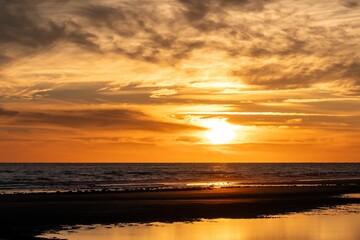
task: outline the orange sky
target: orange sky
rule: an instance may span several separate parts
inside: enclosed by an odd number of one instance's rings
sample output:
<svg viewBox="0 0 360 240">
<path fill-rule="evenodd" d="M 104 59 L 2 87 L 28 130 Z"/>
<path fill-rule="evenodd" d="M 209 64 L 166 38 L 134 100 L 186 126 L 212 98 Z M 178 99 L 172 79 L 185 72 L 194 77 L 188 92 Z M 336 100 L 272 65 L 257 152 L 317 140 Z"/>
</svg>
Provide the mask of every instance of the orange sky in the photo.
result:
<svg viewBox="0 0 360 240">
<path fill-rule="evenodd" d="M 305 0 L 301 1 L 289 0 L 105 0 L 101 1 L 89 0 L 0 0 L 0 162 L 228 162 L 273 162 L 360 161 L 360 0 Z"/>
</svg>

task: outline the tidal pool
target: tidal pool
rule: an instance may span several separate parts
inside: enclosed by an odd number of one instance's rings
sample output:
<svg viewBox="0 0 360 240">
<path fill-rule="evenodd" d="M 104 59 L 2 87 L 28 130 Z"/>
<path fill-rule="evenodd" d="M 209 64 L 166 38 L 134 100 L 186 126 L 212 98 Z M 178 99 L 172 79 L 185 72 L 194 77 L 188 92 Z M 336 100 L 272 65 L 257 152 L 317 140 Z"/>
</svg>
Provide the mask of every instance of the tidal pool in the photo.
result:
<svg viewBox="0 0 360 240">
<path fill-rule="evenodd" d="M 54 238 L 74 240 L 97 240 L 101 239 L 114 240 L 212 240 L 257 240 L 261 239 L 274 240 L 279 240 L 288 239 L 295 240 L 299 239 L 304 240 L 360 240 L 360 205 L 356 204 L 335 207 L 334 208 L 322 209 L 299 213 L 294 213 L 278 216 L 268 216 L 263 218 L 249 219 L 201 219 L 200 221 L 188 222 L 163 223 L 129 224 L 100 225 L 82 226 L 73 226 L 58 232 L 45 234 L 40 237 L 50 238 Z"/>
</svg>

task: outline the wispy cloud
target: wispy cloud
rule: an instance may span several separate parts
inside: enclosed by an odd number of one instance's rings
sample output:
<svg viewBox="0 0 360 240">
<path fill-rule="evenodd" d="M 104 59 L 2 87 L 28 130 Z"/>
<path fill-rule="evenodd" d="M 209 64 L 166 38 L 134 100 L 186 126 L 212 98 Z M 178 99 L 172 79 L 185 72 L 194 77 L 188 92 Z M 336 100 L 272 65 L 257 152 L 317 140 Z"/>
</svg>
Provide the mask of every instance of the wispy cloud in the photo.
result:
<svg viewBox="0 0 360 240">
<path fill-rule="evenodd" d="M 351 8 L 355 8 L 360 6 L 360 1 L 358 0 L 340 0 L 339 2 L 346 7 Z"/>
<path fill-rule="evenodd" d="M 234 77 L 234 80 L 271 89 L 308 87 L 315 83 L 332 81 L 341 79 L 359 85 L 359 62 L 356 25 L 353 23 L 360 19 L 356 14 L 344 22 L 338 23 L 334 26 L 321 23 L 318 17 L 323 12 L 332 14 L 332 21 L 349 15 L 358 2 L 354 0 L 344 1 L 328 6 L 324 0 L 310 6 L 310 2 L 292 3 L 277 1 L 216 0 L 194 1 L 183 0 L 157 1 L 105 1 L 100 3 L 93 1 L 34 1 L 30 2 L 22 0 L 11 1 L 1 0 L 0 29 L 3 33 L 0 38 L 0 42 L 4 45 L 0 61 L 4 63 L 27 57 L 35 58 L 34 53 L 40 54 L 49 49 L 63 47 L 70 50 L 68 43 L 86 52 L 96 52 L 101 59 L 113 54 L 140 61 L 172 66 L 182 64 L 181 61 L 192 61 L 206 52 L 222 54 L 230 70 L 223 77 Z M 343 5 L 351 8 L 344 12 Z M 312 12 L 303 10 L 312 7 Z"/>
<path fill-rule="evenodd" d="M 12 117 L 17 115 L 18 113 L 17 111 L 13 111 L 4 109 L 0 107 L 0 117 Z"/>
<path fill-rule="evenodd" d="M 183 112 L 179 114 L 186 115 L 220 115 L 224 116 L 229 115 L 252 115 L 263 116 L 261 115 L 268 116 L 349 116 L 347 115 L 335 115 L 331 114 L 311 113 L 305 113 L 285 112 L 223 112 L 219 111 L 213 112 L 203 112 L 199 111 L 201 112 Z"/>
<path fill-rule="evenodd" d="M 191 130 L 197 130 L 202 128 L 190 125 L 154 120 L 149 116 L 139 111 L 124 109 L 114 109 L 96 110 L 92 109 L 86 110 L 53 110 L 38 112 L 23 111 L 23 112 L 0 109 L 0 116 L 11 118 L 8 123 L 16 127 L 16 125 L 41 126 L 57 126 L 78 129 L 90 129 L 127 130 L 141 130 L 159 132 L 171 132 Z"/>
</svg>

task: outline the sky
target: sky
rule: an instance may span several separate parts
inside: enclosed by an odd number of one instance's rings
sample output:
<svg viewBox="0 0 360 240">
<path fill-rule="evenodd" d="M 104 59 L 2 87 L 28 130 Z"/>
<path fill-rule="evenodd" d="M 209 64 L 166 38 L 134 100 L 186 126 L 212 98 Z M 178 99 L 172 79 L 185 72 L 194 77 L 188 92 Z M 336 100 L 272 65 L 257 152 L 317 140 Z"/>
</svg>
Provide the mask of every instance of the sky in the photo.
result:
<svg viewBox="0 0 360 240">
<path fill-rule="evenodd" d="M 0 162 L 334 162 L 360 161 L 360 0 L 114 0 L 0 0 Z"/>
</svg>

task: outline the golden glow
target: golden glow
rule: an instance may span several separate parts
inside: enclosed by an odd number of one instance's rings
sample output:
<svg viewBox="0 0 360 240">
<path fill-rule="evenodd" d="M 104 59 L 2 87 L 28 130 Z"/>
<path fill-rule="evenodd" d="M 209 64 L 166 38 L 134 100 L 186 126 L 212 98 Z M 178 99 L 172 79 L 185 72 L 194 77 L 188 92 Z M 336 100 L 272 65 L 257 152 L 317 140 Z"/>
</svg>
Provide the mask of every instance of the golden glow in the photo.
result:
<svg viewBox="0 0 360 240">
<path fill-rule="evenodd" d="M 286 1 L 290 4 L 280 4 L 276 1 L 153 1 L 100 1 L 95 5 L 90 1 L 27 1 L 20 13 L 13 12 L 19 4 L 15 1 L 0 1 L 2 14 L 18 24 L 0 24 L 1 39 L 0 54 L 0 162 L 144 162 L 173 162 L 210 161 L 233 162 L 250 161 L 263 162 L 296 161 L 345 161 L 359 162 L 360 130 L 359 43 L 358 24 L 360 17 L 357 0 L 321 1 Z M 297 26 L 297 31 L 289 31 L 293 26 Z"/>
<path fill-rule="evenodd" d="M 247 87 L 246 85 L 238 83 L 226 82 L 209 82 L 203 81 L 205 82 L 200 82 L 189 84 L 190 87 L 195 88 L 199 88 L 203 89 L 206 88 L 225 89 L 242 89 Z"/>
<path fill-rule="evenodd" d="M 97 226 L 94 228 L 89 228 L 83 227 L 71 233 L 65 230 L 58 233 L 46 234 L 42 236 L 50 239 L 55 238 L 65 238 L 71 240 L 98 240 L 100 235 L 103 239 L 115 240 L 119 239 L 126 240 L 139 239 L 176 240 L 193 239 L 208 240 L 224 240 L 273 239 L 289 239 L 302 239 L 306 240 L 315 239 L 348 239 L 350 240 L 359 239 L 358 223 L 360 219 L 360 215 L 356 213 L 349 213 L 340 209 L 325 209 L 317 211 L 310 211 L 302 213 L 297 213 L 274 217 L 253 219 L 214 219 L 211 221 L 196 221 L 189 224 L 188 222 L 162 223 L 122 225 L 122 227 L 104 226 Z"/>
<path fill-rule="evenodd" d="M 225 144 L 230 143 L 230 142 L 236 138 L 238 128 L 235 126 L 227 122 L 226 119 L 204 119 L 202 125 L 210 129 L 208 130 L 210 131 L 205 132 L 204 136 L 213 144 Z"/>
<path fill-rule="evenodd" d="M 200 182 L 198 183 L 189 183 L 185 185 L 189 186 L 193 186 L 197 187 L 202 186 L 202 187 L 207 186 L 205 187 L 219 188 L 228 187 L 232 186 L 232 183 L 230 182 Z"/>
</svg>

